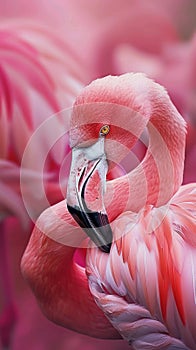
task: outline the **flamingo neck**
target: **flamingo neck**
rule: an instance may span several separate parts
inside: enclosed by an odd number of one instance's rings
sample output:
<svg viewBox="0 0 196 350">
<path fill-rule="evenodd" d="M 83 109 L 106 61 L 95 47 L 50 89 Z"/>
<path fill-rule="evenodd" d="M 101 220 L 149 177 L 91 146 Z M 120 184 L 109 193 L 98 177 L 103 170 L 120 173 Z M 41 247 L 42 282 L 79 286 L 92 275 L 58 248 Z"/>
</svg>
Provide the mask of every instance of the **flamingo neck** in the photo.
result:
<svg viewBox="0 0 196 350">
<path fill-rule="evenodd" d="M 166 204 L 171 198 L 181 185 L 183 179 L 186 126 L 183 119 L 171 102 L 169 104 L 167 94 L 165 94 L 165 102 L 162 97 L 161 104 L 158 99 L 154 99 L 152 106 L 152 113 L 147 123 L 147 127 L 149 135 L 149 145 L 145 156 L 142 162 L 132 171 L 126 175 L 117 179 L 111 181 L 107 183 L 107 191 L 105 199 L 109 217 L 111 220 L 124 211 L 129 210 L 137 212 L 147 204 L 158 207 Z"/>
<path fill-rule="evenodd" d="M 119 338 L 118 332 L 113 328 L 97 306 L 89 290 L 85 269 L 78 265 L 73 257 L 76 250 L 76 246 L 79 246 L 86 236 L 81 230 L 67 211 L 65 201 L 63 201 L 47 209 L 42 213 L 37 222 L 30 239 L 29 243 L 23 256 L 21 264 L 23 275 L 28 281 L 37 298 L 44 313 L 52 321 L 69 329 L 98 338 Z"/>
</svg>

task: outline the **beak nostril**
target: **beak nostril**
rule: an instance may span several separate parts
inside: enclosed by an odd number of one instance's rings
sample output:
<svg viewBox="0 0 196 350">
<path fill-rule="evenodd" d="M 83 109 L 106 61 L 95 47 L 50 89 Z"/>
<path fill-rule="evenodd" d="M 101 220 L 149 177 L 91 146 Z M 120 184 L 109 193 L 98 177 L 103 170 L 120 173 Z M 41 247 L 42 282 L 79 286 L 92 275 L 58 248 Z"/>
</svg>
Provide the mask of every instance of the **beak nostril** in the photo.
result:
<svg viewBox="0 0 196 350">
<path fill-rule="evenodd" d="M 86 169 L 86 167 L 84 167 L 81 174 L 79 178 L 78 185 L 78 190 L 80 190 L 80 186 L 81 187 L 84 176 Z"/>
</svg>

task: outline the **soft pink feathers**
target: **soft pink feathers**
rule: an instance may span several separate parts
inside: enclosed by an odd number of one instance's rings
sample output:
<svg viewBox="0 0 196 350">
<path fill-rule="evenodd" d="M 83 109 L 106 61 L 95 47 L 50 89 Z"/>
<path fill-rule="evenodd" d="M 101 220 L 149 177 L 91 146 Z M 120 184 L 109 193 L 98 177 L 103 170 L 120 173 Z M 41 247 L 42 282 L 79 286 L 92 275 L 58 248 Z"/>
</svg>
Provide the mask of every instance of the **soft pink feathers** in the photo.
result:
<svg viewBox="0 0 196 350">
<path fill-rule="evenodd" d="M 114 241 L 109 255 L 104 254 L 95 248 L 89 251 L 87 257 L 87 271 L 91 291 L 98 304 L 112 323 L 115 328 L 119 330 L 120 334 L 133 345 L 135 349 L 154 349 L 157 345 L 157 349 L 173 349 L 174 344 L 178 345 L 177 349 L 186 349 L 185 344 L 193 350 L 196 343 L 195 333 L 196 313 L 196 297 L 195 293 L 196 283 L 196 244 L 195 219 L 196 211 L 195 207 L 196 197 L 195 185 L 187 185 L 182 187 L 172 199 L 167 208 L 144 208 L 137 214 L 130 212 L 123 213 L 113 222 L 112 227 L 114 235 Z"/>
</svg>

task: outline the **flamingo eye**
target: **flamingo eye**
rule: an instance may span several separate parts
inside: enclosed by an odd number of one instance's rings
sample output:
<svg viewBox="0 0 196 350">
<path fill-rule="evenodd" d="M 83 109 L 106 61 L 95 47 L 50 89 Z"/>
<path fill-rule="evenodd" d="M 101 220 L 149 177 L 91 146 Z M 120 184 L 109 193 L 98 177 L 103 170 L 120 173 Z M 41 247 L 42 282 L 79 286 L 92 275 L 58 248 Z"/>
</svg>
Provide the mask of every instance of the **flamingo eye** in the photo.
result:
<svg viewBox="0 0 196 350">
<path fill-rule="evenodd" d="M 108 134 L 110 129 L 109 125 L 104 125 L 100 130 L 100 135 L 103 136 L 107 135 Z"/>
</svg>

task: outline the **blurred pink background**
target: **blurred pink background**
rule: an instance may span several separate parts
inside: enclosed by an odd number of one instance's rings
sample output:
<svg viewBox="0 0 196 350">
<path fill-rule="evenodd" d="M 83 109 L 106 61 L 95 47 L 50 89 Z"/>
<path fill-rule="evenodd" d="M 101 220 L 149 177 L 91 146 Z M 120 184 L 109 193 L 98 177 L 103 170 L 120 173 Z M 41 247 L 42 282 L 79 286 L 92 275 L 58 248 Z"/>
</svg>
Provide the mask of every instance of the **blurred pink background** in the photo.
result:
<svg viewBox="0 0 196 350">
<path fill-rule="evenodd" d="M 196 0 L 136 0 L 93 0 L 52 0 L 48 1 L 0 0 L 0 191 L 0 350 L 5 349 L 15 350 L 22 349 L 36 350 L 63 349 L 77 350 L 83 348 L 89 350 L 100 349 L 129 349 L 124 341 L 98 340 L 63 329 L 49 322 L 42 314 L 31 291 L 20 274 L 20 260 L 32 229 L 32 223 L 23 203 L 20 185 L 20 169 L 24 150 L 31 136 L 43 122 L 62 109 L 71 107 L 75 97 L 84 85 L 96 78 L 109 74 L 119 74 L 131 71 L 141 71 L 165 86 L 176 106 L 187 122 L 188 126 L 184 183 L 196 181 L 196 23 Z M 43 160 L 41 156 L 55 140 L 64 130 L 64 123 L 59 115 L 52 129 L 43 134 L 32 147 L 28 162 L 23 170 L 25 182 L 25 193 L 31 205 L 32 217 L 36 218 L 46 206 L 39 194 L 33 192 L 32 183 L 41 177 L 39 170 Z M 66 134 L 49 152 L 44 168 L 44 183 L 49 205 L 62 199 L 65 194 L 69 160 L 65 173 L 65 177 L 59 185 L 59 175 L 61 166 L 70 151 Z M 144 154 L 141 148 L 138 153 Z M 122 165 L 126 166 L 127 159 Z"/>
</svg>

